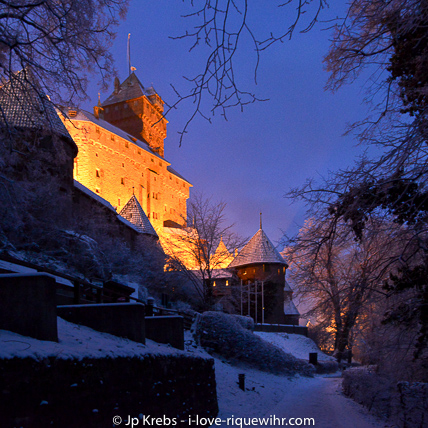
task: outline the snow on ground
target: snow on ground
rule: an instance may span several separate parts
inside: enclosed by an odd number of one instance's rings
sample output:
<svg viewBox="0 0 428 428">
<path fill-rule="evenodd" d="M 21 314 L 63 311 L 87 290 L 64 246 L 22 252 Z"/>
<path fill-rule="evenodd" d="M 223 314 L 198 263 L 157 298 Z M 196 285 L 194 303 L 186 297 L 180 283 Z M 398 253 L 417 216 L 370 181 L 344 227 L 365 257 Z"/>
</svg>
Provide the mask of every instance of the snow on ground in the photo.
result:
<svg viewBox="0 0 428 428">
<path fill-rule="evenodd" d="M 310 353 L 318 352 L 318 361 L 336 361 L 334 358 L 323 353 L 311 339 L 301 335 L 296 334 L 278 333 L 258 332 L 254 333 L 264 340 L 283 350 L 284 352 L 289 353 L 300 359 L 308 360 Z"/>
<path fill-rule="evenodd" d="M 343 396 L 341 389 L 341 382 L 340 373 L 333 376 L 317 376 L 310 378 L 297 376 L 290 378 L 271 374 L 252 369 L 247 366 L 240 367 L 229 364 L 226 360 L 214 356 L 215 365 L 219 413 L 218 417 L 225 422 L 219 425 L 211 425 L 224 427 L 234 426 L 226 422 L 227 418 L 268 418 L 272 416 L 283 418 L 313 418 L 317 428 L 378 428 L 386 426 L 383 422 L 370 415 L 362 406 Z M 255 333 L 264 339 L 299 358 L 307 358 L 308 352 L 318 352 L 318 359 L 327 360 L 332 358 L 321 353 L 312 340 L 303 336 L 290 334 L 285 339 L 281 333 Z M 208 353 L 196 345 L 190 332 L 185 332 L 185 345 L 189 353 L 204 357 L 209 357 Z M 242 391 L 238 385 L 238 376 L 242 372 L 246 376 L 245 381 L 246 391 Z M 259 425 L 251 423 L 253 427 L 262 426 L 270 427 L 272 425 Z M 275 427 L 282 425 L 277 423 Z"/>
<path fill-rule="evenodd" d="M 314 378 L 278 376 L 246 367 L 233 366 L 223 359 L 215 358 L 217 392 L 220 411 L 218 417 L 224 420 L 231 417 L 240 418 L 260 418 L 273 416 L 291 418 L 314 418 L 317 428 L 369 428 L 384 427 L 384 424 L 370 415 L 360 406 L 342 395 L 340 385 L 341 379 L 318 376 Z M 90 357 L 94 358 L 118 356 L 122 357 L 143 356 L 148 353 L 164 355 L 185 354 L 203 358 L 212 358 L 207 352 L 195 344 L 189 331 L 185 333 L 186 351 L 180 351 L 170 347 L 147 340 L 146 345 L 141 344 L 73 324 L 59 318 L 58 325 L 59 343 L 38 340 L 0 329 L 0 358 L 24 357 L 43 358 L 51 356 L 65 359 Z M 267 339 L 277 341 L 283 349 L 299 358 L 314 350 L 308 341 L 290 335 L 286 339 L 275 333 L 268 333 Z M 239 373 L 244 373 L 246 390 L 242 391 L 238 385 L 238 377 Z M 287 348 L 282 347 L 285 341 Z M 216 426 L 232 426 L 225 424 Z"/>
<path fill-rule="evenodd" d="M 146 340 L 146 344 L 137 343 L 127 339 L 96 331 L 90 328 L 71 323 L 58 317 L 58 334 L 59 342 L 43 341 L 21 335 L 8 331 L 0 330 L 0 358 L 27 357 L 31 357 L 37 359 L 53 356 L 63 359 L 68 359 L 75 358 L 79 359 L 86 358 L 121 357 L 132 357 L 147 354 L 169 355 L 174 354 L 184 354 L 184 352 L 171 347 L 168 345 L 159 344 L 150 340 Z"/>
</svg>

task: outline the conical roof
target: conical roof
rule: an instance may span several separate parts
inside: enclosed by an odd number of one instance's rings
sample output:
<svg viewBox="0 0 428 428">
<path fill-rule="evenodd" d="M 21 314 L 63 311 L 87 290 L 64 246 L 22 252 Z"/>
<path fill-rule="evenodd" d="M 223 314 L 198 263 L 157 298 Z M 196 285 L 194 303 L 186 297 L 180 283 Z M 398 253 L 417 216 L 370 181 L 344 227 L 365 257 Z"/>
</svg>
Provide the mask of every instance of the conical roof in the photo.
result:
<svg viewBox="0 0 428 428">
<path fill-rule="evenodd" d="M 227 268 L 230 263 L 233 259 L 233 255 L 229 252 L 225 244 L 224 243 L 222 237 L 217 248 L 213 256 L 212 257 L 215 268 L 218 269 Z"/>
<path fill-rule="evenodd" d="M 125 81 L 118 85 L 118 86 L 110 96 L 102 103 L 102 107 L 132 99 L 139 98 L 146 95 L 146 91 L 136 75 L 133 71 L 125 80 Z"/>
<path fill-rule="evenodd" d="M 229 267 L 237 267 L 261 263 L 279 263 L 284 265 L 288 265 L 276 249 L 263 230 L 259 229 L 258 231 L 250 240 L 240 252 L 234 260 L 230 263 Z"/>
<path fill-rule="evenodd" d="M 71 142 L 73 142 L 67 130 L 58 115 L 53 104 L 45 94 L 43 94 L 42 89 L 34 75 L 29 69 L 24 69 L 12 75 L 10 80 L 0 87 L 0 103 L 1 107 L 0 122 L 0 126 L 7 126 L 22 129 L 41 129 L 54 132 L 58 135 L 65 136 Z"/>
<path fill-rule="evenodd" d="M 134 194 L 132 196 L 125 206 L 122 209 L 119 214 L 127 220 L 131 222 L 141 233 L 148 234 L 158 237 L 156 232 L 145 213 L 137 199 Z"/>
</svg>

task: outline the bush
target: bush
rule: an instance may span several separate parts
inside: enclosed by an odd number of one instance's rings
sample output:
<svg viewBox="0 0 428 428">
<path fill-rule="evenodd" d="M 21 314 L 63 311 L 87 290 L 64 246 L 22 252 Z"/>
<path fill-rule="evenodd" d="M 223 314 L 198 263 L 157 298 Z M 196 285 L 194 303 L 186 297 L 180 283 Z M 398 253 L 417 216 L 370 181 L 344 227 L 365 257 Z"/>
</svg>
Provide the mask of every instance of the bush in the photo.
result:
<svg viewBox="0 0 428 428">
<path fill-rule="evenodd" d="M 233 363 L 238 363 L 250 365 L 254 368 L 265 371 L 277 374 L 290 375 L 301 374 L 307 376 L 312 376 L 314 372 L 313 366 L 296 358 L 290 354 L 286 353 L 257 336 L 252 333 L 251 329 L 253 324 L 245 317 L 234 315 L 230 315 L 219 312 L 204 312 L 203 314 L 199 314 L 196 319 L 194 328 L 196 340 L 209 352 L 215 353 L 229 360 Z"/>
</svg>

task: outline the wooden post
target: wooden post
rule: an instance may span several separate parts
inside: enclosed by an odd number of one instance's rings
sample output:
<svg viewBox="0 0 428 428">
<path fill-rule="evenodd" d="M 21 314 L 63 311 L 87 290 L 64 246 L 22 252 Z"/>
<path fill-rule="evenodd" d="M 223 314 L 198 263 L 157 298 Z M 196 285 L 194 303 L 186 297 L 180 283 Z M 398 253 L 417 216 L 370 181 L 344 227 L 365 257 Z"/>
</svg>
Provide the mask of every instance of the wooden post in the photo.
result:
<svg viewBox="0 0 428 428">
<path fill-rule="evenodd" d="M 74 286 L 73 290 L 74 292 L 74 298 L 73 300 L 74 304 L 80 304 L 80 284 L 78 280 L 76 280 L 73 282 Z"/>
<path fill-rule="evenodd" d="M 264 309 L 265 311 L 264 304 L 264 281 L 262 281 L 262 324 L 264 324 Z"/>
<path fill-rule="evenodd" d="M 255 281 L 255 322 L 257 325 L 258 306 L 257 302 L 258 304 L 257 296 L 258 292 L 257 285 L 257 281 Z"/>
<path fill-rule="evenodd" d="M 241 278 L 240 288 L 241 294 L 241 316 L 243 316 L 243 282 Z"/>
<path fill-rule="evenodd" d="M 250 282 L 246 285 L 248 285 L 248 314 L 250 317 L 250 286 L 251 286 Z"/>
</svg>

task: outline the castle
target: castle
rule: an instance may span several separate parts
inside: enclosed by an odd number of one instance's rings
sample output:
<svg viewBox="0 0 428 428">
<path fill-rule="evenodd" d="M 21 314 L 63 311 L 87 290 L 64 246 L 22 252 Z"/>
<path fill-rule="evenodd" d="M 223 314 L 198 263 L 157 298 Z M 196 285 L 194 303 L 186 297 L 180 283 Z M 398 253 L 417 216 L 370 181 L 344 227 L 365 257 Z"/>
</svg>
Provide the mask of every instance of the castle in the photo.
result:
<svg viewBox="0 0 428 428">
<path fill-rule="evenodd" d="M 164 104 L 161 98 L 152 87 L 145 88 L 133 72 L 121 84 L 115 79 L 113 92 L 103 103 L 99 101 L 93 112 L 69 109 L 67 113 L 68 118 L 61 115 L 63 122 L 78 148 L 78 154 L 74 161 L 74 179 L 110 203 L 119 213 L 132 222 L 132 209 L 124 209 L 132 197 L 135 212 L 139 212 L 139 204 L 158 234 L 162 234 L 164 230 L 186 226 L 186 202 L 189 197 L 190 182 L 181 176 L 164 157 L 164 143 L 167 121 L 163 116 Z"/>
<path fill-rule="evenodd" d="M 174 252 L 188 269 L 195 269 L 196 274 L 199 267 L 182 247 L 187 240 L 180 239 L 182 234 L 193 233 L 186 230 L 186 202 L 189 197 L 190 182 L 183 178 L 164 157 L 164 140 L 166 136 L 167 121 L 163 115 L 163 102 L 152 86 L 145 89 L 133 71 L 121 84 L 116 77 L 113 92 L 104 102 L 99 101 L 93 112 L 69 109 L 67 117 L 60 116 L 78 148 L 78 154 L 74 161 L 74 179 L 110 203 L 122 217 L 135 225 L 141 232 L 158 236 L 166 254 Z M 299 315 L 292 301 L 292 292 L 285 280 L 285 272 L 287 265 L 261 228 L 236 257 L 229 253 L 221 240 L 216 254 L 221 253 L 223 260 L 214 273 L 214 296 L 228 298 L 234 274 L 243 286 L 248 288 L 256 284 L 266 284 L 266 290 L 255 292 L 265 297 L 266 317 L 264 308 L 249 300 L 241 312 L 255 316 L 255 320 L 280 323 L 298 324 Z"/>
</svg>

